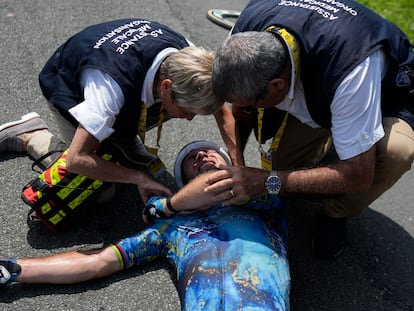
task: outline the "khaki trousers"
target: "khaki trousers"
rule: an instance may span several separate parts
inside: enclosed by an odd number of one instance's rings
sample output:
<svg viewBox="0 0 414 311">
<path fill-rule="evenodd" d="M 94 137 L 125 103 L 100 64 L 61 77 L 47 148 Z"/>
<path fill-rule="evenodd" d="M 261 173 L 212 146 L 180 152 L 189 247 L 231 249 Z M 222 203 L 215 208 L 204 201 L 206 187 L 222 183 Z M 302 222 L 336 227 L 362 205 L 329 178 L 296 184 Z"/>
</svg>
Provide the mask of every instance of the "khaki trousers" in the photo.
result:
<svg viewBox="0 0 414 311">
<path fill-rule="evenodd" d="M 360 193 L 352 193 L 338 196 L 326 199 L 325 212 L 332 217 L 358 216 L 374 201 L 396 183 L 405 172 L 409 171 L 414 160 L 414 131 L 409 124 L 399 118 L 385 117 L 383 121 L 385 136 L 377 143 L 376 156 L 375 176 L 372 184 L 368 191 Z M 318 165 L 329 151 L 332 145 L 332 140 L 330 131 L 323 129 L 314 129 L 300 122 L 292 116 L 289 116 L 285 130 L 278 149 L 272 156 L 273 162 L 273 168 L 277 170 L 308 168 Z"/>
<path fill-rule="evenodd" d="M 67 149 L 74 135 L 76 129 L 74 128 L 72 124 L 62 117 L 53 106 L 49 104 L 55 118 L 55 120 L 59 128 L 63 140 L 57 137 L 49 131 L 42 131 L 38 134 L 33 136 L 29 141 L 27 147 L 27 152 L 33 159 L 37 159 L 51 151 L 63 151 Z M 58 152 L 44 159 L 41 163 L 44 167 L 48 167 L 50 165 L 62 154 Z"/>
</svg>

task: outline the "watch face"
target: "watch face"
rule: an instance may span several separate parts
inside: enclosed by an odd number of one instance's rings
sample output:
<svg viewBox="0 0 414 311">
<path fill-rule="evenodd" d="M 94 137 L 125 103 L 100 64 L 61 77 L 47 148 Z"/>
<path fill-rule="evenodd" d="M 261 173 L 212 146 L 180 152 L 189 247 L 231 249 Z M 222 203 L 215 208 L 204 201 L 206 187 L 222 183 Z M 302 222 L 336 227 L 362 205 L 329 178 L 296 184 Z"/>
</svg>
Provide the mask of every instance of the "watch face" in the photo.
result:
<svg viewBox="0 0 414 311">
<path fill-rule="evenodd" d="M 281 182 L 279 177 L 277 176 L 269 176 L 266 181 L 266 183 L 265 185 L 267 190 L 269 194 L 278 194 L 281 188 Z"/>
</svg>

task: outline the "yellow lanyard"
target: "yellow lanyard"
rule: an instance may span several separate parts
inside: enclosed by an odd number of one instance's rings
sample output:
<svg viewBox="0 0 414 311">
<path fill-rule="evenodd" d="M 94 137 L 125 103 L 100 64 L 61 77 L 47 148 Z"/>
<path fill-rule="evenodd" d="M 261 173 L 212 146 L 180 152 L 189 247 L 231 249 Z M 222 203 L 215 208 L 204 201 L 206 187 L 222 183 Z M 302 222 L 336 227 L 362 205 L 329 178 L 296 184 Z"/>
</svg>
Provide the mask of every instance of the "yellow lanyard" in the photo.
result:
<svg viewBox="0 0 414 311">
<path fill-rule="evenodd" d="M 269 151 L 275 151 L 277 150 L 285 128 L 287 123 L 288 115 L 288 111 L 286 111 L 286 112 L 281 125 L 275 135 L 270 146 Z M 261 149 L 262 147 L 261 136 L 261 132 L 263 124 L 263 120 L 264 108 L 258 108 L 258 139 L 260 146 Z M 289 107 L 290 109 L 291 104 L 290 102 Z"/>
<path fill-rule="evenodd" d="M 145 137 L 147 129 L 147 109 L 148 109 L 144 103 L 142 103 L 142 106 L 139 120 L 138 129 L 138 134 L 144 144 L 145 144 Z M 161 136 L 163 121 L 164 123 L 164 113 L 163 106 L 161 105 L 159 113 L 158 125 L 157 134 L 157 138 L 156 145 L 157 143 L 157 148 L 153 148 L 146 146 L 147 149 L 152 153 L 157 156 L 158 154 L 158 149 L 160 145 L 159 144 Z"/>
<path fill-rule="evenodd" d="M 261 154 L 261 159 L 262 167 L 271 171 L 272 167 L 271 153 L 277 150 L 279 146 L 280 142 L 286 126 L 289 112 L 291 106 L 293 102 L 293 98 L 291 100 L 281 125 L 275 135 L 273 139 L 270 148 L 266 153 L 263 149 L 262 142 L 263 115 L 265 110 L 264 108 L 258 108 L 258 137 L 259 147 Z M 284 28 L 275 30 L 281 35 L 288 47 L 291 53 L 293 61 L 294 73 L 295 79 L 294 86 L 295 88 L 298 79 L 299 73 L 299 51 L 298 46 L 294 37 Z M 266 29 L 266 32 L 276 28 L 276 26 L 271 26 Z"/>
</svg>

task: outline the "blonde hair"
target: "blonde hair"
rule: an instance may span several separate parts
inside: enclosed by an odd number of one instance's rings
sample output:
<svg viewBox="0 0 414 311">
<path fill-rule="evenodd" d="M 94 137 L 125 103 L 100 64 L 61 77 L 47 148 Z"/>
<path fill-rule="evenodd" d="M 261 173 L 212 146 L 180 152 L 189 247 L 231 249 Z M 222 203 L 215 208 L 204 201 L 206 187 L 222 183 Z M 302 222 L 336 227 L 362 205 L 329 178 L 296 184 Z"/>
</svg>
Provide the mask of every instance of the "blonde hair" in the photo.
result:
<svg viewBox="0 0 414 311">
<path fill-rule="evenodd" d="M 167 57 L 161 66 L 161 76 L 171 80 L 171 90 L 173 91 L 175 102 L 180 107 L 189 109 L 196 114 L 206 115 L 215 113 L 223 104 L 213 93 L 212 88 L 212 70 L 215 53 L 204 48 L 191 46 L 183 49 Z"/>
</svg>

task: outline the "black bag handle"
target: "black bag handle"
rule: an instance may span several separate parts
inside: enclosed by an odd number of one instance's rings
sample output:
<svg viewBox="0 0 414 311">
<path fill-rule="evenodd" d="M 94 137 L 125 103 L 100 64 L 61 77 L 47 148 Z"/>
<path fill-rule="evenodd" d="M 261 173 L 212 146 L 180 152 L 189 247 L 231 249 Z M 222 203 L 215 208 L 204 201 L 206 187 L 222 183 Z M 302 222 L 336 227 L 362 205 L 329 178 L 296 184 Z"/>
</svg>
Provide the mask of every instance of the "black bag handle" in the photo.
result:
<svg viewBox="0 0 414 311">
<path fill-rule="evenodd" d="M 31 167 L 33 171 L 37 172 L 37 173 L 41 174 L 45 169 L 41 163 L 43 160 L 52 155 L 59 152 L 60 153 L 62 153 L 66 150 L 52 150 L 41 156 L 33 162 Z M 38 170 L 36 167 L 40 168 L 42 170 Z"/>
</svg>

